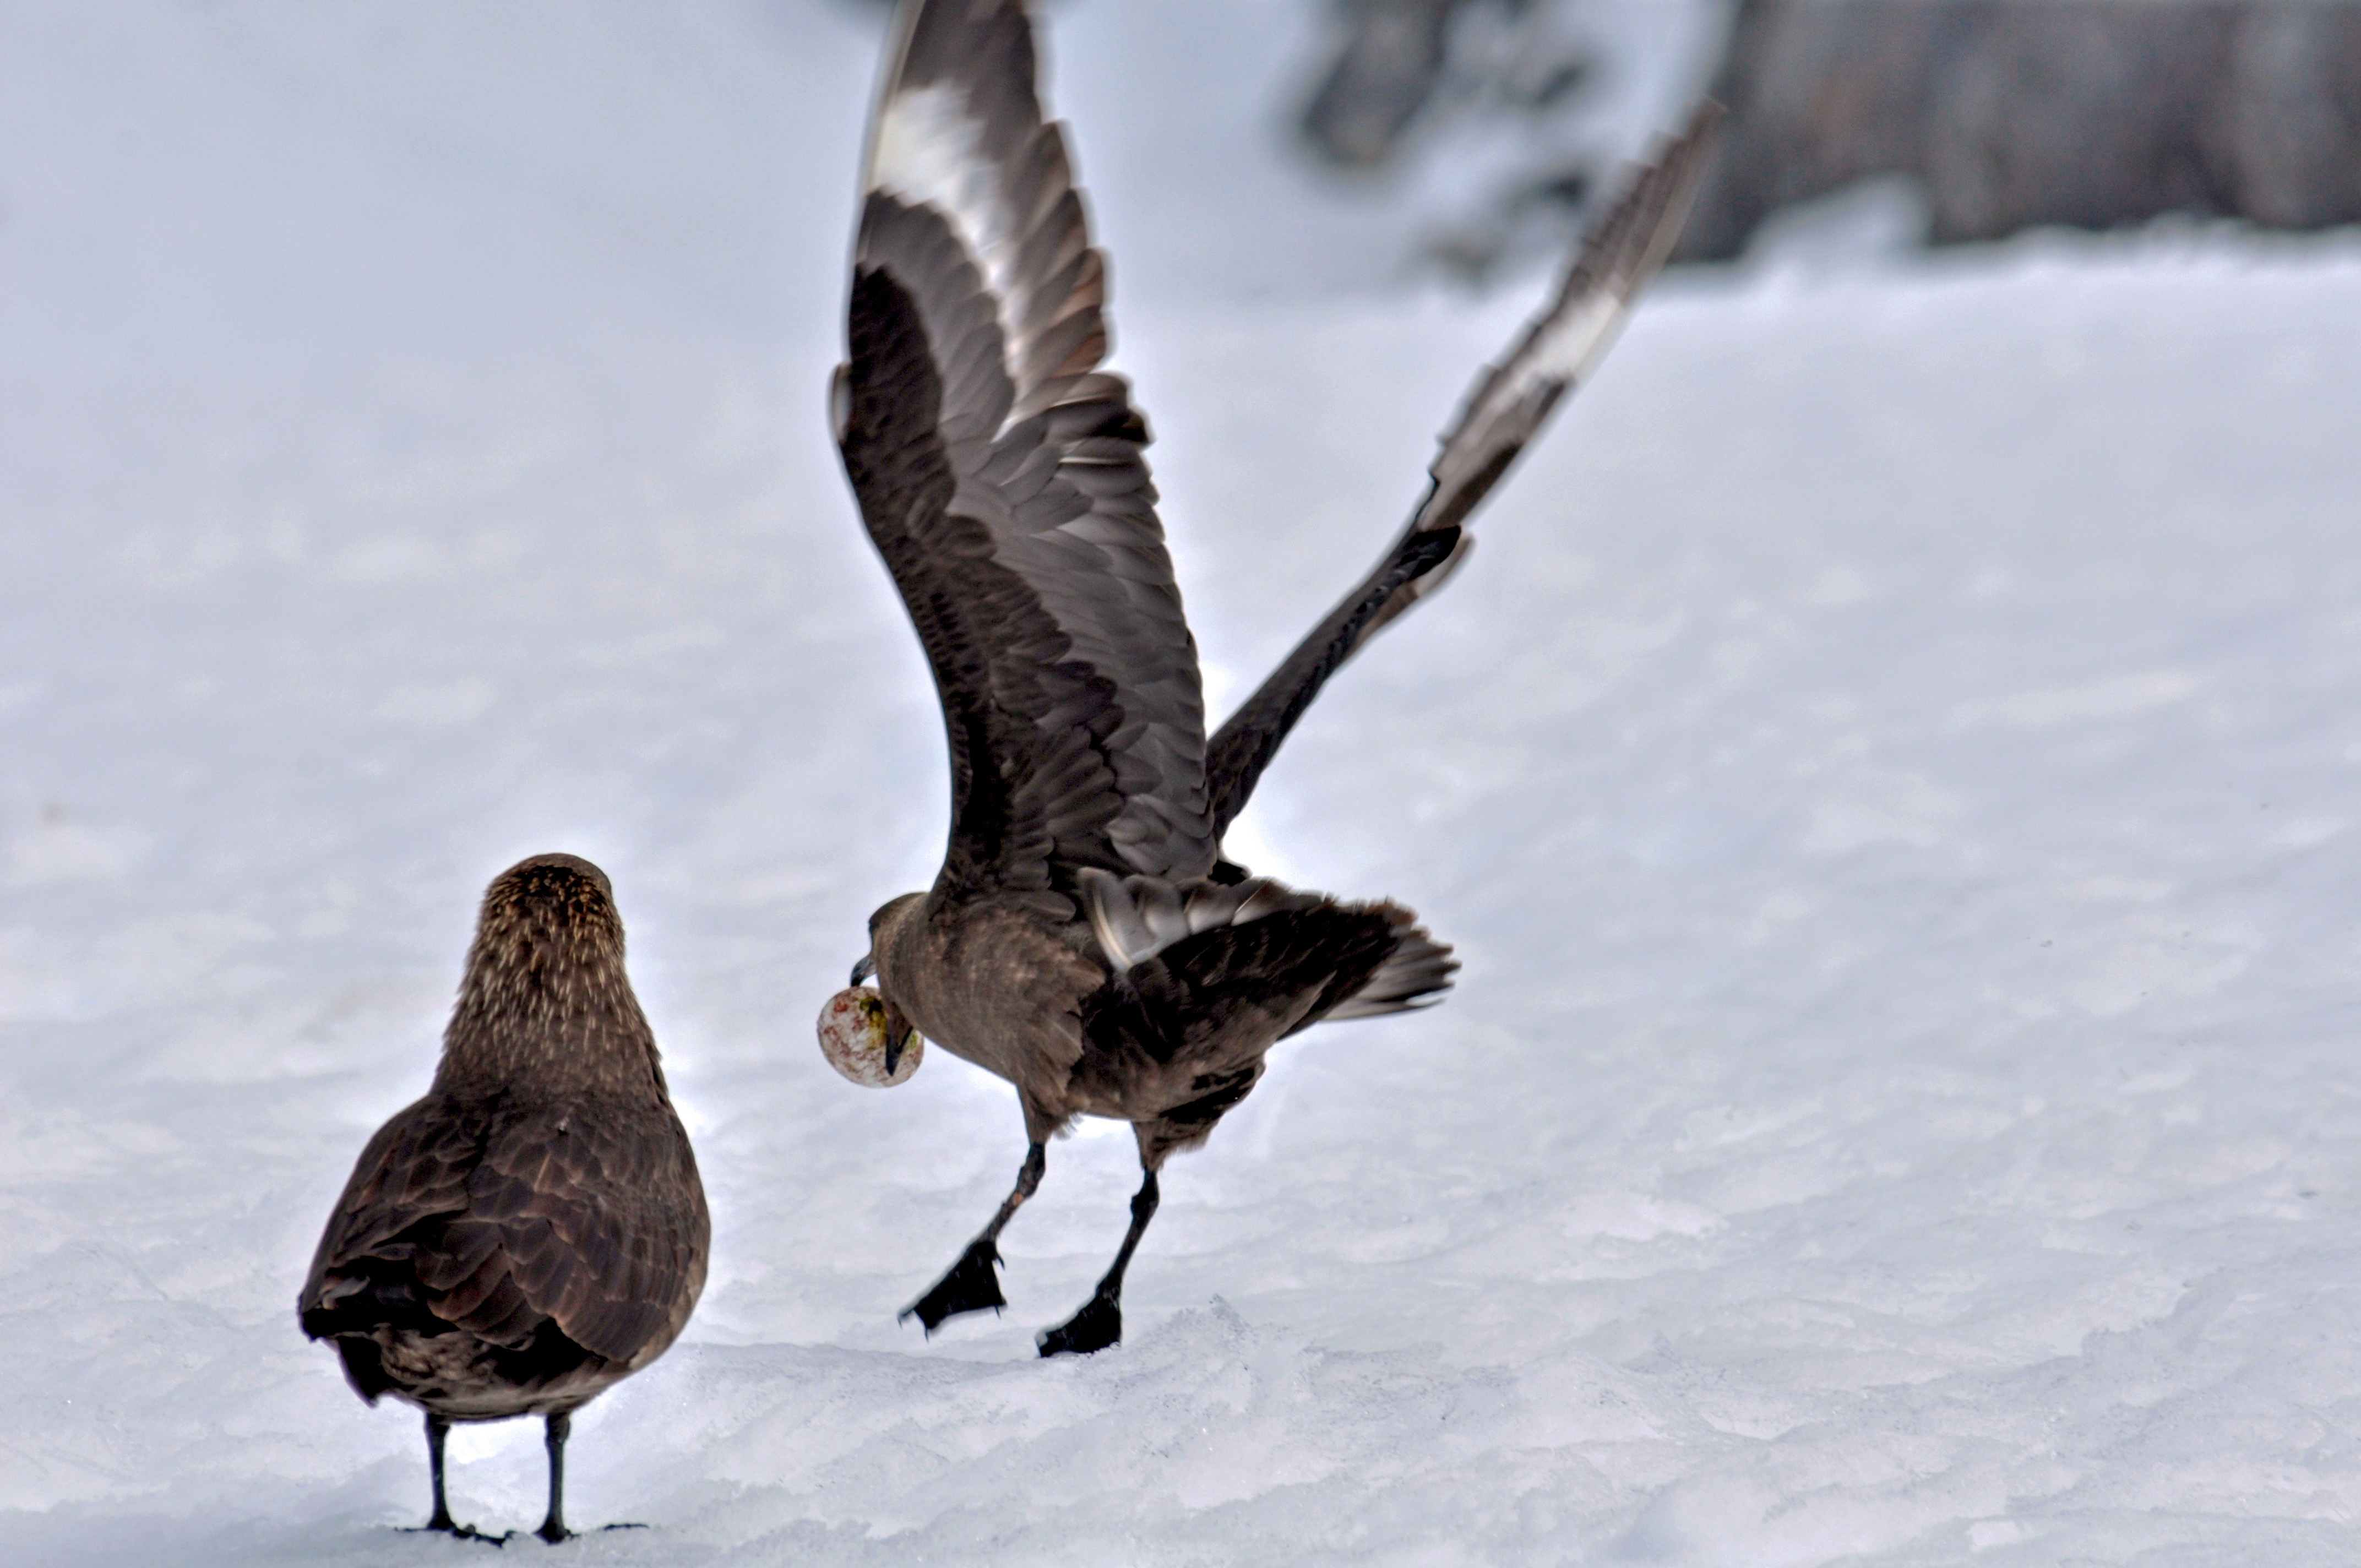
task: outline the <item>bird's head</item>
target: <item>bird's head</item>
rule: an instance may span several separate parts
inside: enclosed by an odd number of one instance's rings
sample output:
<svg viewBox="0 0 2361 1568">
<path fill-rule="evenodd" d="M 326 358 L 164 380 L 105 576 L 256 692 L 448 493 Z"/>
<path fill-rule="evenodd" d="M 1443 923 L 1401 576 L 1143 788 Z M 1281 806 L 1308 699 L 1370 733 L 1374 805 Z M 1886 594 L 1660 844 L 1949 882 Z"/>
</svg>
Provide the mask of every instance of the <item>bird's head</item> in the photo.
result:
<svg viewBox="0 0 2361 1568">
<path fill-rule="evenodd" d="M 501 873 L 489 887 L 482 904 L 470 964 L 509 967 L 538 977 L 555 961 L 596 958 L 620 960 L 623 933 L 608 876 L 592 862 L 572 854 L 554 853 L 532 856 Z"/>
<path fill-rule="evenodd" d="M 877 975 L 876 948 L 881 928 L 906 907 L 915 907 L 920 896 L 910 894 L 882 907 L 871 920 L 872 950 L 853 965 L 848 987 L 830 997 L 820 1014 L 818 1031 L 820 1048 L 831 1066 L 849 1080 L 868 1087 L 895 1087 L 910 1080 L 922 1061 L 924 1041 L 881 985 L 874 988 L 865 983 Z"/>
<path fill-rule="evenodd" d="M 586 1081 L 662 1085 L 654 1043 L 625 972 L 623 930 L 608 878 L 594 863 L 570 854 L 544 854 L 522 861 L 496 878 L 485 893 L 437 1081 L 532 1082 L 546 1089 Z"/>
</svg>

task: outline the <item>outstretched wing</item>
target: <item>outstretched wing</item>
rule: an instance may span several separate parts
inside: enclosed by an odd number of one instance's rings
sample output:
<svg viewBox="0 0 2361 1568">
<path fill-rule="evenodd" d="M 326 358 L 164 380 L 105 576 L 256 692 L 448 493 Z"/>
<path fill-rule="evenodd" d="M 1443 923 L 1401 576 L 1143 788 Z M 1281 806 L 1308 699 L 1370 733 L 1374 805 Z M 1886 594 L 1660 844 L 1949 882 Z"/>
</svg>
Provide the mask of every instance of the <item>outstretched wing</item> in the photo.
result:
<svg viewBox="0 0 2361 1568">
<path fill-rule="evenodd" d="M 1605 221 L 1586 238 L 1550 308 L 1532 323 L 1506 357 L 1479 377 L 1430 468 L 1431 486 L 1405 531 L 1373 571 L 1316 627 L 1214 736 L 1209 748 L 1208 782 L 1216 837 L 1242 810 L 1263 770 L 1322 685 L 1376 631 L 1447 578 L 1473 544 L 1466 521 L 1540 431 L 1562 399 L 1586 378 L 1609 348 L 1642 290 L 1662 265 L 1686 217 L 1721 111 L 1708 101 L 1696 108 L 1685 128 L 1636 173 Z"/>
<path fill-rule="evenodd" d="M 1200 679 L 1142 454 L 1149 436 L 1122 379 L 1097 369 L 1106 351 L 1104 264 L 1092 246 L 1060 128 L 1040 116 L 1030 24 L 1021 0 L 906 0 L 873 120 L 849 313 L 849 353 L 834 399 L 840 445 L 868 529 L 895 578 L 929 658 L 944 710 L 952 772 L 953 819 L 943 879 L 952 890 L 1017 894 L 1063 915 L 1076 866 L 1190 878 L 1212 865 Z"/>
<path fill-rule="evenodd" d="M 675 1122 L 656 1125 L 597 1106 L 521 1113 L 457 1105 L 433 1094 L 395 1116 L 366 1147 L 321 1241 L 299 1306 L 304 1329 L 315 1337 L 393 1326 L 432 1333 L 459 1328 L 497 1344 L 522 1345 L 547 1323 L 595 1355 L 623 1365 L 671 1340 L 702 1287 L 708 1223 L 689 1144 Z"/>
</svg>

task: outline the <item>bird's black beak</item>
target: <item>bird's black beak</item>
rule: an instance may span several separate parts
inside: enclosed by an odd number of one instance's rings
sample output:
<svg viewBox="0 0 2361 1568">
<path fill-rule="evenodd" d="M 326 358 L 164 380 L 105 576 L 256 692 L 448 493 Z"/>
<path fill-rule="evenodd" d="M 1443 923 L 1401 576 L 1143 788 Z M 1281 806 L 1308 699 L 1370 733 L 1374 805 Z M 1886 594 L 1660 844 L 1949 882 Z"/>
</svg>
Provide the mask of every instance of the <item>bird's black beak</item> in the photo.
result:
<svg viewBox="0 0 2361 1568">
<path fill-rule="evenodd" d="M 876 966 L 873 954 L 865 954 L 851 969 L 849 985 L 854 987 L 859 987 L 876 973 Z"/>
<path fill-rule="evenodd" d="M 917 1030 L 889 998 L 880 995 L 885 1029 L 884 1069 L 889 1080 L 897 1072 L 900 1062 L 917 1042 L 919 1037 Z"/>
</svg>

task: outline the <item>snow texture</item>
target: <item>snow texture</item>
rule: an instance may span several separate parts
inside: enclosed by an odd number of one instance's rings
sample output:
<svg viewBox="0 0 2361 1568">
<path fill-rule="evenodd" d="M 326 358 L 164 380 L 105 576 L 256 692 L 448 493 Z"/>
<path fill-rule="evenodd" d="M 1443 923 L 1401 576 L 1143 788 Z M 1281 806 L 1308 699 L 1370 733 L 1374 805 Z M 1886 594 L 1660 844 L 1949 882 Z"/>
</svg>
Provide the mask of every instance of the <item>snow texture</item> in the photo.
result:
<svg viewBox="0 0 2361 1568">
<path fill-rule="evenodd" d="M 2206 231 L 2029 243 L 1931 262 L 1788 259 L 1670 281 L 1487 515 L 1471 565 L 1323 696 L 1233 841 L 1263 872 L 1415 907 L 1467 966 L 1442 1008 L 1302 1036 L 1203 1152 L 1177 1161 L 1129 1285 L 1121 1349 L 1045 1365 L 1030 1336 L 1082 1301 L 1124 1229 L 1132 1140 L 1104 1124 L 1053 1146 L 1047 1184 L 1004 1238 L 1010 1310 L 922 1338 L 895 1321 L 1005 1191 L 1024 1150 L 1012 1093 L 942 1053 L 890 1093 L 844 1084 L 811 1039 L 879 901 L 931 875 L 945 811 L 938 722 L 914 638 L 856 524 L 823 424 L 876 16 L 850 6 L 24 2 L 0 9 L 0 1559 L 13 1564 L 478 1563 L 483 1547 L 423 1536 L 424 1449 L 412 1412 L 358 1405 L 291 1310 L 323 1217 L 366 1134 L 424 1085 L 483 883 L 528 851 L 577 850 L 609 871 L 717 1217 L 713 1282 L 682 1343 L 577 1420 L 569 1517 L 646 1524 L 556 1549 L 586 1564 L 2350 1563 L 2361 1496 L 2361 249 Z M 1168 10 L 1057 9 L 1056 88 L 1116 263 L 1120 354 L 1163 438 L 1153 455 L 1216 707 L 1235 698 L 1393 532 L 1467 375 L 1531 308 L 1356 292 L 1338 218 L 1273 165 L 1217 197 L 1274 72 L 1195 93 L 1187 72 L 1270 54 L 1295 12 L 1209 3 L 1191 49 L 1143 47 Z M 538 1429 L 512 1422 L 454 1433 L 455 1506 L 490 1530 L 539 1518 Z"/>
</svg>

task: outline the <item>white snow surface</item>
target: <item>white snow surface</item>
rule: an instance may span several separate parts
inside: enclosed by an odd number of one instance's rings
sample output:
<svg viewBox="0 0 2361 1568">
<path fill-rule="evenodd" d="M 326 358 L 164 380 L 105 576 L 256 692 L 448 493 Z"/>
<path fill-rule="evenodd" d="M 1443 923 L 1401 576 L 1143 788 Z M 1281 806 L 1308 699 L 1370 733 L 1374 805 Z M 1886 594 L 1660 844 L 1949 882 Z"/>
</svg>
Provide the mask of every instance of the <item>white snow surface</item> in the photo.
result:
<svg viewBox="0 0 2361 1568">
<path fill-rule="evenodd" d="M 368 1132 L 423 1088 L 482 884 L 526 852 L 577 850 L 608 869 L 717 1215 L 712 1283 L 681 1344 L 577 1419 L 569 1498 L 571 1562 L 666 1564 L 2346 1563 L 2361 1553 L 2361 247 L 2187 231 L 1839 267 L 1760 262 L 1668 282 L 1486 516 L 1469 568 L 1339 678 L 1270 775 L 1232 848 L 1301 884 L 1411 903 L 1466 963 L 1439 1009 L 1300 1036 L 1204 1151 L 1170 1166 L 1114 1352 L 1042 1364 L 1030 1336 L 1079 1305 L 1120 1237 L 1136 1169 L 1123 1128 L 1087 1126 L 1004 1239 L 1010 1310 L 922 1336 L 894 1320 L 988 1214 L 1024 1152 L 1012 1092 L 939 1051 L 907 1088 L 864 1092 L 828 1070 L 811 1036 L 878 903 L 931 875 L 945 808 L 939 724 L 914 639 L 855 519 L 823 426 L 875 16 L 847 7 L 21 3 L 0 9 L 0 1562 L 179 1564 L 484 1563 L 484 1547 L 421 1534 L 425 1463 L 414 1412 L 359 1405 L 291 1311 L 317 1228 Z M 1119 356 L 1163 437 L 1153 456 L 1216 708 L 1239 695 L 1391 536 L 1466 379 L 1532 304 L 1237 289 L 1286 219 L 1210 196 L 1241 133 L 1104 5 L 1057 10 L 1059 88 L 1116 264 Z M 454 1435 L 456 1510 L 495 1530 L 539 1519 L 539 1430 L 517 1421 Z M 1165 209 L 1157 180 L 1196 160 L 1198 197 Z M 1239 3 L 1203 24 L 1282 25 Z"/>
</svg>

